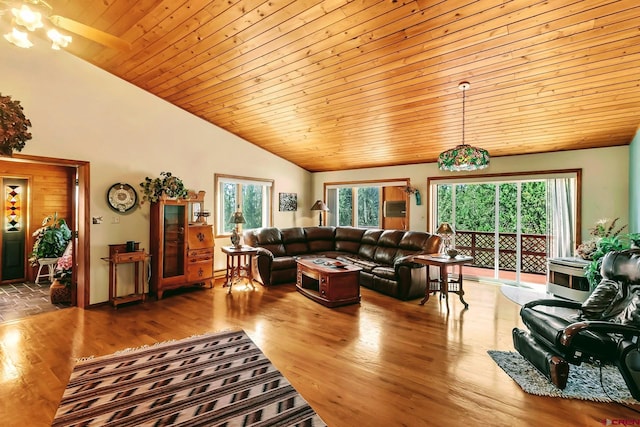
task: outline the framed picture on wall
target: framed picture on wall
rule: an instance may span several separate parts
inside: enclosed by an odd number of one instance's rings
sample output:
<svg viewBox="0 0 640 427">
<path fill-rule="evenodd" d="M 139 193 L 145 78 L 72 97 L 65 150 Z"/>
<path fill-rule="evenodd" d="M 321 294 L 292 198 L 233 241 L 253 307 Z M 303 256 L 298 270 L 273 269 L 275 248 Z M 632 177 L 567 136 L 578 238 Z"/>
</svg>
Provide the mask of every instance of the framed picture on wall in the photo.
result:
<svg viewBox="0 0 640 427">
<path fill-rule="evenodd" d="M 279 211 L 297 211 L 297 193 L 279 193 Z"/>
</svg>

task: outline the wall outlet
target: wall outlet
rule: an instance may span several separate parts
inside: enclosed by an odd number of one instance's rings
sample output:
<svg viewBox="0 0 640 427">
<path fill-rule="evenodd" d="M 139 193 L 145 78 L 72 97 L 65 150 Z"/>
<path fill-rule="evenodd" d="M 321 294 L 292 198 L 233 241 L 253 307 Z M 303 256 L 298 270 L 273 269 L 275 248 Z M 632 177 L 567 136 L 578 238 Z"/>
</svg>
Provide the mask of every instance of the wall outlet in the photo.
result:
<svg viewBox="0 0 640 427">
<path fill-rule="evenodd" d="M 114 216 L 112 219 L 112 224 L 119 224 L 120 222 L 120 217 L 118 216 Z"/>
</svg>

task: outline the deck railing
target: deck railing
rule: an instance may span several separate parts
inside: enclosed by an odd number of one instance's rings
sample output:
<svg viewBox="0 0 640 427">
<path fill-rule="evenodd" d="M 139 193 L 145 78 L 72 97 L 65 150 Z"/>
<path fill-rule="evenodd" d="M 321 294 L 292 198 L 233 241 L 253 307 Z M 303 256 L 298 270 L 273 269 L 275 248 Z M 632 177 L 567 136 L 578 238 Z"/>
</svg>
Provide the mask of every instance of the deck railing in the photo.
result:
<svg viewBox="0 0 640 427">
<path fill-rule="evenodd" d="M 457 230 L 455 236 L 455 246 L 460 254 L 468 255 L 474 258 L 473 266 L 484 268 L 495 268 L 495 243 L 496 235 L 492 232 L 485 232 Z M 521 234 L 521 244 L 520 271 L 524 273 L 546 274 L 547 263 L 546 246 L 546 236 L 535 234 Z M 515 271 L 517 258 L 517 233 L 498 233 L 498 261 L 500 270 Z"/>
</svg>

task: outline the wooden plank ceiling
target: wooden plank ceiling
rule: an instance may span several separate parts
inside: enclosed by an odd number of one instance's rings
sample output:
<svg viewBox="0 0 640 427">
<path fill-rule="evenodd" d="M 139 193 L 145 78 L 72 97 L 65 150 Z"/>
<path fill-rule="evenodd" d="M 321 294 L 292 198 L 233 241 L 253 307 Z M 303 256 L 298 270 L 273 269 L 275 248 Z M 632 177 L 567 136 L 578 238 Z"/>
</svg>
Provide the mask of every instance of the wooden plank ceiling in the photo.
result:
<svg viewBox="0 0 640 427">
<path fill-rule="evenodd" d="M 55 14 L 71 18 L 123 38 L 133 46 L 129 52 L 112 49 L 76 36 L 67 51 L 117 76 L 312 172 L 435 162 L 439 153 L 462 142 L 462 93 L 458 88 L 459 81 L 470 81 L 471 89 L 466 92 L 466 142 L 487 149 L 493 157 L 630 144 L 640 121 L 640 2 L 636 0 L 605 1 L 403 0 L 222 0 L 48 0 Z"/>
</svg>

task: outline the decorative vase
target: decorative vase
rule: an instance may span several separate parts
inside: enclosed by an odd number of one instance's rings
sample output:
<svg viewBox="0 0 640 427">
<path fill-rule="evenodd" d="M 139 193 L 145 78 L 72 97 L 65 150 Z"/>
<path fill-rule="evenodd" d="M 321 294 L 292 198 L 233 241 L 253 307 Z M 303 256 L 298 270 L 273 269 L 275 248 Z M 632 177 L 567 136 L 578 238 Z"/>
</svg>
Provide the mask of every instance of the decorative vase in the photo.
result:
<svg viewBox="0 0 640 427">
<path fill-rule="evenodd" d="M 50 287 L 50 299 L 52 304 L 71 303 L 72 296 L 71 295 L 71 287 L 66 285 L 62 283 L 56 278 L 52 283 Z"/>
</svg>

